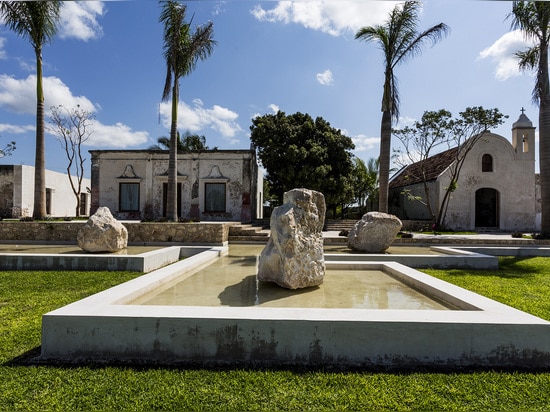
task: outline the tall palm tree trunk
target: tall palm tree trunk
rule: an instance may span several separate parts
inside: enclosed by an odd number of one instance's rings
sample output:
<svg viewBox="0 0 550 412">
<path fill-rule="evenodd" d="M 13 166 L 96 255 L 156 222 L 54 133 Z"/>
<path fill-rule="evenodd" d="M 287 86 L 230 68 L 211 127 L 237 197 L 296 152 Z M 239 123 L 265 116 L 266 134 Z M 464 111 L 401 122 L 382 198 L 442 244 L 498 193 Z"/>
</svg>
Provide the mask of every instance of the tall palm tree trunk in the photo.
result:
<svg viewBox="0 0 550 412">
<path fill-rule="evenodd" d="M 391 129 L 392 125 L 391 120 L 391 110 L 385 110 L 382 117 L 381 126 L 380 154 L 379 163 L 379 212 L 388 213 L 389 182 L 390 155 L 391 149 Z"/>
<path fill-rule="evenodd" d="M 167 204 L 166 211 L 168 220 L 175 222 L 178 222 L 177 209 L 177 153 L 178 149 L 177 138 L 177 119 L 178 115 L 177 111 L 178 101 L 178 90 L 177 79 L 175 79 L 172 94 L 172 106 L 171 123 L 170 140 L 169 157 L 168 174 L 167 197 Z"/>
<path fill-rule="evenodd" d="M 539 148 L 539 157 L 541 184 L 541 210 L 542 214 L 541 229 L 541 234 L 545 237 L 550 237 L 550 138 L 550 90 L 548 66 L 548 45 L 544 44 L 540 48 L 539 74 L 538 78 L 542 81 L 539 106 L 539 133 L 540 137 Z"/>
<path fill-rule="evenodd" d="M 45 161 L 44 125 L 44 97 L 42 79 L 42 55 L 41 48 L 35 48 L 37 71 L 37 86 L 36 93 L 37 99 L 36 122 L 36 134 L 35 157 L 35 177 L 33 218 L 42 219 L 47 216 L 46 203 Z"/>
</svg>

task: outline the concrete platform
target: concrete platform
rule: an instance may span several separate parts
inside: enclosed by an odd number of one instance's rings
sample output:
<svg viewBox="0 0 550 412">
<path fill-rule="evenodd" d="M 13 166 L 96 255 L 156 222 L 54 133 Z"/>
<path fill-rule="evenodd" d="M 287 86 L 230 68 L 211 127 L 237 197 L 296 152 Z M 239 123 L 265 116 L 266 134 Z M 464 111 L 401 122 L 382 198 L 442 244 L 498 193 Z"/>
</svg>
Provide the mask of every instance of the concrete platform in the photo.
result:
<svg viewBox="0 0 550 412">
<path fill-rule="evenodd" d="M 182 276 L 188 276 L 216 259 L 228 250 L 214 248 L 43 315 L 41 362 L 59 361 L 76 363 L 84 361 L 100 362 L 109 361 L 178 365 L 244 364 L 251 366 L 290 365 L 327 366 L 343 369 L 354 367 L 414 368 L 418 367 L 453 368 L 476 367 L 499 367 L 545 369 L 550 367 L 550 322 L 525 313 L 437 279 L 395 262 L 328 262 L 326 266 L 382 270 L 415 288 L 453 305 L 458 310 L 395 310 L 185 306 L 145 306 L 128 304 L 158 286 Z"/>
<path fill-rule="evenodd" d="M 64 270 L 87 271 L 134 271 L 146 273 L 176 262 L 185 257 L 207 250 L 208 247 L 200 246 L 190 247 L 172 246 L 160 247 L 156 250 L 135 254 L 99 253 L 95 254 L 85 253 L 73 253 L 69 254 L 55 253 L 0 253 L 0 270 Z"/>
</svg>

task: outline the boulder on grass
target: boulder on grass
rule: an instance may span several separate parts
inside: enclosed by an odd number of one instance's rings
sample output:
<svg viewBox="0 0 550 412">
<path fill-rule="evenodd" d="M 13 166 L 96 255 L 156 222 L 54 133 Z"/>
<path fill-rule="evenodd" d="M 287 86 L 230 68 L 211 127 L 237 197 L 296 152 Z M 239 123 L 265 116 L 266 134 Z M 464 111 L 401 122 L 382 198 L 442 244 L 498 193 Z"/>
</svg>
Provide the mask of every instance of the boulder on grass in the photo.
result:
<svg viewBox="0 0 550 412">
<path fill-rule="evenodd" d="M 326 210 L 324 195 L 316 191 L 305 189 L 294 189 L 284 194 L 284 204 L 274 209 L 270 218 L 271 234 L 268 243 L 260 255 L 258 270 L 258 280 L 273 282 L 284 288 L 291 289 L 303 288 L 320 285 L 323 281 L 325 272 L 322 231 Z"/>
<path fill-rule="evenodd" d="M 348 235 L 347 243 L 349 248 L 358 251 L 363 251 L 369 253 L 382 253 L 386 251 L 395 239 L 402 226 L 402 222 L 394 215 L 378 212 L 368 212 L 362 216 L 362 219 L 354 224 Z"/>
<path fill-rule="evenodd" d="M 100 207 L 95 214 L 90 217 L 83 228 L 79 230 L 77 237 L 78 246 L 83 250 L 90 253 L 115 252 L 125 249 L 127 247 L 128 237 L 127 229 L 117 220 L 112 215 L 108 207 Z"/>
</svg>

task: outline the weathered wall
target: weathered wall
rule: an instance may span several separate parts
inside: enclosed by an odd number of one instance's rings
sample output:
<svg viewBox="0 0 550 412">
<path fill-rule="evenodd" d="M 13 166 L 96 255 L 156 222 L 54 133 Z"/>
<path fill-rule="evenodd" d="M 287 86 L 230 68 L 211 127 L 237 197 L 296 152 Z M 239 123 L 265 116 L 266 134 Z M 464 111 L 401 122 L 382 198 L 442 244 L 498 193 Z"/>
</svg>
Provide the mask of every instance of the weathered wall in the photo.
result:
<svg viewBox="0 0 550 412">
<path fill-rule="evenodd" d="M 191 223 L 156 223 L 122 222 L 128 230 L 128 243 L 143 243 L 166 242 L 208 244 L 219 245 L 228 241 L 230 223 L 215 223 L 211 222 Z M 78 231 L 85 223 L 84 221 L 72 222 L 20 222 L 0 221 L 0 240 L 9 241 L 23 241 L 27 242 L 38 241 L 76 243 Z"/>
<path fill-rule="evenodd" d="M 34 167 L 25 165 L 0 165 L 0 216 L 17 218 L 27 216 L 32 216 L 34 205 Z M 46 170 L 46 188 L 51 195 L 49 215 L 57 217 L 72 216 L 76 216 L 76 199 L 66 174 L 48 170 Z M 86 188 L 91 186 L 90 179 L 83 179 L 82 184 L 82 192 L 86 194 Z M 89 206 L 86 213 L 87 216 L 89 210 Z"/>
<path fill-rule="evenodd" d="M 186 219 L 197 219 L 203 221 L 249 221 L 253 218 L 262 217 L 256 212 L 258 199 L 261 199 L 262 181 L 258 177 L 258 167 L 253 150 L 239 151 L 209 151 L 178 154 L 178 182 L 181 186 L 181 218 Z M 94 186 L 92 193 L 92 213 L 100 206 L 108 207 L 117 219 L 160 219 L 164 214 L 163 185 L 168 183 L 168 152 L 155 150 L 137 150 L 135 151 L 92 151 L 92 179 Z M 224 183 L 226 187 L 226 203 L 224 212 L 214 213 L 205 213 L 205 183 Z M 119 190 L 120 183 L 139 183 L 139 210 L 131 212 L 120 211 Z"/>
<path fill-rule="evenodd" d="M 402 219 L 423 220 L 432 220 L 429 210 L 425 202 L 426 197 L 423 183 L 416 184 L 406 187 L 412 197 L 420 197 L 423 201 L 409 199 L 408 195 L 403 193 L 405 188 L 400 188 L 390 189 L 389 213 L 397 215 Z M 437 206 L 434 199 L 437 197 L 438 191 L 438 187 L 435 181 L 427 182 L 430 195 L 430 200 L 434 214 L 437 210 Z"/>
<path fill-rule="evenodd" d="M 540 197 L 536 191 L 534 144 L 534 128 L 518 129 L 528 135 L 525 139 L 532 143 L 518 148 L 500 135 L 489 133 L 478 141 L 466 157 L 459 176 L 457 188 L 451 195 L 445 221 L 446 226 L 455 230 L 476 230 L 476 212 L 482 212 L 486 209 L 482 206 L 476 211 L 476 192 L 481 189 L 490 189 L 498 193 L 495 229 L 510 231 L 535 231 L 538 227 L 540 213 L 537 202 Z M 404 219 L 430 219 L 427 207 L 419 202 L 408 200 L 405 196 L 400 194 L 404 188 L 395 188 L 390 193 L 390 212 Z M 431 196 L 438 201 L 433 203 L 435 211 L 440 206 L 450 181 L 450 176 L 448 170 L 440 175 L 437 181 L 429 182 Z M 493 160 L 493 171 L 482 171 L 482 156 L 489 153 Z M 426 198 L 421 184 L 407 186 L 413 195 Z M 521 145 L 521 138 L 517 139 L 518 130 L 513 129 L 514 144 Z"/>
<path fill-rule="evenodd" d="M 14 180 L 13 165 L 0 166 L 0 216 L 5 217 L 12 216 L 12 212 L 14 203 Z"/>
<path fill-rule="evenodd" d="M 500 198 L 498 214 L 499 220 L 499 229 L 512 231 L 519 230 L 535 230 L 536 203 L 535 188 L 535 170 L 534 153 L 531 158 L 523 153 L 517 153 L 508 140 L 501 136 L 494 134 L 490 134 L 485 138 L 479 140 L 476 144 L 475 150 L 466 157 L 459 180 L 458 187 L 452 196 L 447 213 L 447 223 L 450 228 L 471 230 L 475 229 L 476 202 L 475 194 L 477 190 L 484 188 L 490 188 L 498 191 Z M 486 152 L 493 157 L 493 172 L 481 172 L 481 158 Z M 447 187 L 450 181 L 443 176 L 440 182 L 440 188 Z M 442 188 L 440 196 L 444 196 Z"/>
</svg>

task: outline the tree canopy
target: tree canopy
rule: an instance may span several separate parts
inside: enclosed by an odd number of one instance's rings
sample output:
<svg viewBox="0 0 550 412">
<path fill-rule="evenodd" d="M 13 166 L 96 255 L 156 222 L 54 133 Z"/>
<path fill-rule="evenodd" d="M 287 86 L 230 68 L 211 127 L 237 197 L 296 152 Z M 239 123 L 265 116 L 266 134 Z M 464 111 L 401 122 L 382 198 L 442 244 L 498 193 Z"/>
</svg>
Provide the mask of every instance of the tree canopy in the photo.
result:
<svg viewBox="0 0 550 412">
<path fill-rule="evenodd" d="M 165 102 L 171 98 L 172 105 L 171 116 L 167 194 L 167 218 L 172 221 L 178 221 L 177 210 L 177 152 L 178 148 L 177 139 L 178 108 L 179 98 L 179 80 L 193 72 L 198 62 L 206 60 L 211 54 L 216 43 L 213 37 L 213 23 L 209 22 L 192 30 L 191 23 L 186 21 L 186 5 L 173 0 L 160 1 L 162 9 L 159 21 L 161 22 L 164 28 L 163 37 L 164 42 L 163 47 L 167 70 L 162 97 Z"/>
<path fill-rule="evenodd" d="M 328 207 L 335 207 L 349 201 L 353 196 L 350 176 L 353 170 L 352 151 L 354 147 L 352 140 L 333 127 L 321 117 L 314 119 L 308 114 L 296 113 L 288 116 L 280 110 L 278 113 L 259 116 L 253 119 L 251 128 L 251 140 L 256 148 L 259 158 L 267 173 L 266 179 L 273 195 L 281 202 L 285 191 L 301 187 L 323 192 Z"/>
<path fill-rule="evenodd" d="M 213 150 L 217 150 L 217 147 L 209 148 L 206 143 L 206 138 L 204 135 L 192 134 L 190 132 L 186 132 L 182 140 L 178 131 L 177 133 L 177 148 L 178 152 L 183 152 Z M 171 143 L 170 137 L 162 136 L 157 139 L 157 144 L 150 146 L 148 150 L 169 150 Z"/>
<path fill-rule="evenodd" d="M 417 1 L 407 1 L 397 5 L 390 13 L 387 20 L 381 25 L 363 27 L 356 33 L 355 38 L 366 42 L 374 42 L 379 46 L 384 55 L 384 80 L 381 110 L 383 114 L 381 122 L 381 137 L 379 163 L 379 211 L 388 212 L 388 192 L 389 184 L 392 120 L 397 121 L 399 117 L 399 106 L 400 100 L 397 88 L 397 79 L 395 75 L 395 68 L 408 59 L 419 55 L 428 42 L 434 44 L 447 34 L 449 27 L 443 23 L 437 24 L 421 32 L 417 30 L 418 23 L 421 12 L 421 3 Z"/>
<path fill-rule="evenodd" d="M 512 20 L 512 28 L 521 30 L 524 36 L 532 45 L 526 49 L 515 53 L 521 70 L 532 70 L 536 73 L 535 84 L 532 94 L 533 100 L 539 107 L 539 152 L 541 192 L 541 237 L 550 238 L 550 85 L 548 49 L 550 45 L 550 3 L 543 1 L 514 1 L 511 14 Z"/>
<path fill-rule="evenodd" d="M 16 143 L 15 141 L 11 141 L 4 146 L 4 148 L 0 149 L 0 158 L 11 155 L 12 153 L 16 148 Z"/>
<path fill-rule="evenodd" d="M 50 42 L 55 37 L 60 16 L 60 1 L 56 0 L 48 1 L 0 1 L 0 21 L 16 34 L 30 42 L 34 50 L 36 63 L 36 128 L 35 161 L 34 194 L 33 218 L 43 218 L 47 216 L 46 203 L 45 160 L 44 104 L 42 50 L 44 45 Z"/>
</svg>

